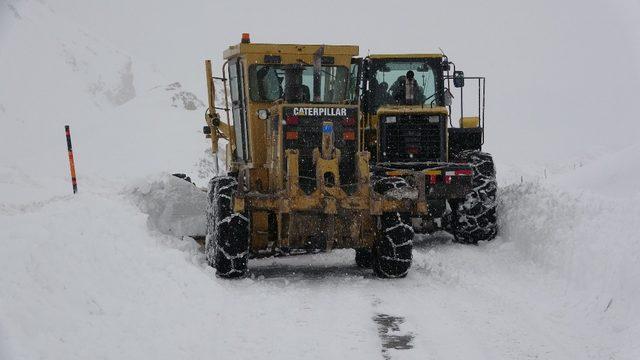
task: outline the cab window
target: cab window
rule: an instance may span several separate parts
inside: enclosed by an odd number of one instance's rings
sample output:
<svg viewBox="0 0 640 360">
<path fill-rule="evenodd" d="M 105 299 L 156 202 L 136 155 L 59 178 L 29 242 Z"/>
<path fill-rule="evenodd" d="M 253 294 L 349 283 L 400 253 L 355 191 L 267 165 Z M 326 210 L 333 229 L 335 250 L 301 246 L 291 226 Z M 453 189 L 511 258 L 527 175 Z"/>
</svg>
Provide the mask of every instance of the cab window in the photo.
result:
<svg viewBox="0 0 640 360">
<path fill-rule="evenodd" d="M 374 112 L 379 106 L 392 104 L 413 105 L 419 105 L 428 106 L 439 101 L 438 90 L 438 69 L 435 62 L 415 60 L 378 60 L 370 61 L 368 79 L 369 99 Z"/>
<path fill-rule="evenodd" d="M 250 96 L 253 101 L 262 102 L 270 102 L 281 99 L 289 103 L 340 103 L 355 97 L 351 92 L 355 91 L 355 87 L 349 87 L 350 73 L 349 68 L 342 66 L 322 66 L 320 74 L 320 91 L 318 99 L 313 99 L 314 77 L 313 66 L 297 64 L 283 65 L 279 64 L 271 65 L 257 65 L 250 66 Z"/>
<path fill-rule="evenodd" d="M 229 73 L 229 85 L 231 96 L 231 107 L 233 118 L 236 143 L 236 160 L 240 162 L 245 162 L 250 160 L 249 154 L 247 122 L 246 103 L 244 94 L 243 71 L 243 67 L 240 59 L 233 59 L 229 61 L 228 69 Z"/>
</svg>

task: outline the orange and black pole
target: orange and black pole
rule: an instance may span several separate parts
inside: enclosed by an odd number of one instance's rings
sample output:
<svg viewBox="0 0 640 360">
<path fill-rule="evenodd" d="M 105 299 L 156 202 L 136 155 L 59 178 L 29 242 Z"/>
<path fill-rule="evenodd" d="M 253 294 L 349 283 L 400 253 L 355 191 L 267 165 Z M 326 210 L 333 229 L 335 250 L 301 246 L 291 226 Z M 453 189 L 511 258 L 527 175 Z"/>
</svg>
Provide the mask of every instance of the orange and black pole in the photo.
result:
<svg viewBox="0 0 640 360">
<path fill-rule="evenodd" d="M 72 147 L 69 125 L 65 125 L 65 129 L 68 151 L 69 162 L 70 168 L 71 176 L 73 191 L 75 193 L 77 193 L 77 182 L 74 161 Z"/>
</svg>

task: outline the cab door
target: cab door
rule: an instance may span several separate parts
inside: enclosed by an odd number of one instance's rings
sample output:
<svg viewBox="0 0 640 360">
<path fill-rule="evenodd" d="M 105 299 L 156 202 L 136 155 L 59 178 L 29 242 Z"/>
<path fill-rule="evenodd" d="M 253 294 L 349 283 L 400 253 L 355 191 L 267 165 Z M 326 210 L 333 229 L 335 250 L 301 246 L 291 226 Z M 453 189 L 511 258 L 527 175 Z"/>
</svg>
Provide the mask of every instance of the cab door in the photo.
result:
<svg viewBox="0 0 640 360">
<path fill-rule="evenodd" d="M 362 58 L 352 58 L 351 62 L 350 71 L 350 75 L 348 88 L 348 92 L 349 96 L 348 99 L 351 104 L 357 104 L 359 100 L 362 87 L 362 83 L 361 79 L 362 71 L 361 72 L 362 64 Z"/>
<path fill-rule="evenodd" d="M 229 59 L 228 68 L 229 87 L 231 95 L 231 108 L 233 119 L 236 143 L 235 156 L 235 162 L 244 164 L 251 161 L 249 149 L 249 143 L 248 132 L 246 98 L 244 82 L 244 69 L 240 58 Z"/>
<path fill-rule="evenodd" d="M 362 130 L 361 136 L 362 142 L 361 150 L 369 151 L 371 156 L 371 162 L 375 163 L 377 160 L 378 151 L 377 146 L 377 133 L 376 122 L 373 121 L 375 117 L 375 110 L 373 106 L 373 97 L 369 87 L 370 59 L 368 57 L 359 59 L 360 65 L 359 64 L 360 71 L 359 80 L 360 102 Z"/>
<path fill-rule="evenodd" d="M 351 62 L 348 89 L 349 98 L 348 99 L 349 103 L 361 106 L 361 95 L 363 87 L 362 78 L 362 58 L 352 58 Z M 358 119 L 358 150 L 361 151 L 365 148 L 363 146 L 364 132 L 364 120 L 362 116 L 362 112 L 358 111 L 357 121 Z"/>
</svg>

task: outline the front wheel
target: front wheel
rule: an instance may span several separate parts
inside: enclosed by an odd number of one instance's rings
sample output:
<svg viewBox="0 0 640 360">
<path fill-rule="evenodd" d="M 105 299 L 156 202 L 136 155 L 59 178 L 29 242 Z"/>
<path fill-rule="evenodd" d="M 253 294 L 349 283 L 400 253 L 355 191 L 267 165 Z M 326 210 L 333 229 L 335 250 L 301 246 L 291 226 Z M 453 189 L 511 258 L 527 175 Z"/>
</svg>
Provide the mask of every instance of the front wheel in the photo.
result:
<svg viewBox="0 0 640 360">
<path fill-rule="evenodd" d="M 372 255 L 372 268 L 377 276 L 383 278 L 398 278 L 405 277 L 412 263 L 412 240 L 415 233 L 409 223 L 410 219 L 408 214 L 395 213 L 385 213 L 379 218 L 381 228 L 373 248 Z"/>
<path fill-rule="evenodd" d="M 409 213 L 391 212 L 382 214 L 379 218 L 379 231 L 373 247 L 371 256 L 374 273 L 379 277 L 384 278 L 400 278 L 406 276 L 412 261 L 412 241 L 414 234 Z M 384 195 L 395 197 L 401 197 L 406 196 L 411 189 L 406 180 L 400 177 L 383 177 L 374 182 L 374 191 Z"/>
<path fill-rule="evenodd" d="M 216 275 L 225 278 L 235 278 L 245 276 L 247 269 L 247 263 L 249 252 L 249 220 L 244 214 L 233 211 L 233 204 L 232 200 L 237 188 L 237 181 L 234 177 L 222 176 L 213 178 L 210 182 L 208 197 L 209 203 L 207 210 L 207 231 L 205 245 L 205 252 L 208 264 L 216 269 Z"/>
<path fill-rule="evenodd" d="M 457 242 L 475 244 L 481 241 L 490 241 L 496 237 L 498 231 L 496 211 L 497 203 L 496 199 L 497 191 L 497 185 L 495 168 L 491 154 L 478 151 L 467 150 L 462 152 L 455 157 L 457 161 L 469 163 L 473 169 L 473 188 L 462 200 L 451 201 L 451 222 L 449 226 Z"/>
</svg>

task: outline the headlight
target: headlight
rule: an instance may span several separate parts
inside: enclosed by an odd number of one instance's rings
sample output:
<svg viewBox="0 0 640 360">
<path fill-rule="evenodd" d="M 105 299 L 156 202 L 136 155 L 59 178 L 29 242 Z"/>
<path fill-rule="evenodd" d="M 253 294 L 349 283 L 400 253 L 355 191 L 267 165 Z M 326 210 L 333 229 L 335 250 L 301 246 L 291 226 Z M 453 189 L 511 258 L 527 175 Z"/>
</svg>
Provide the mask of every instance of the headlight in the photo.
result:
<svg viewBox="0 0 640 360">
<path fill-rule="evenodd" d="M 439 123 L 440 119 L 440 117 L 438 116 L 429 116 L 428 118 L 428 122 L 431 123 Z"/>
<path fill-rule="evenodd" d="M 385 123 L 396 123 L 396 121 L 397 121 L 395 116 L 387 116 L 385 120 Z"/>
<path fill-rule="evenodd" d="M 259 119 L 264 120 L 268 119 L 269 113 L 267 109 L 259 109 L 258 111 L 257 109 L 257 114 L 259 118 Z"/>
</svg>

